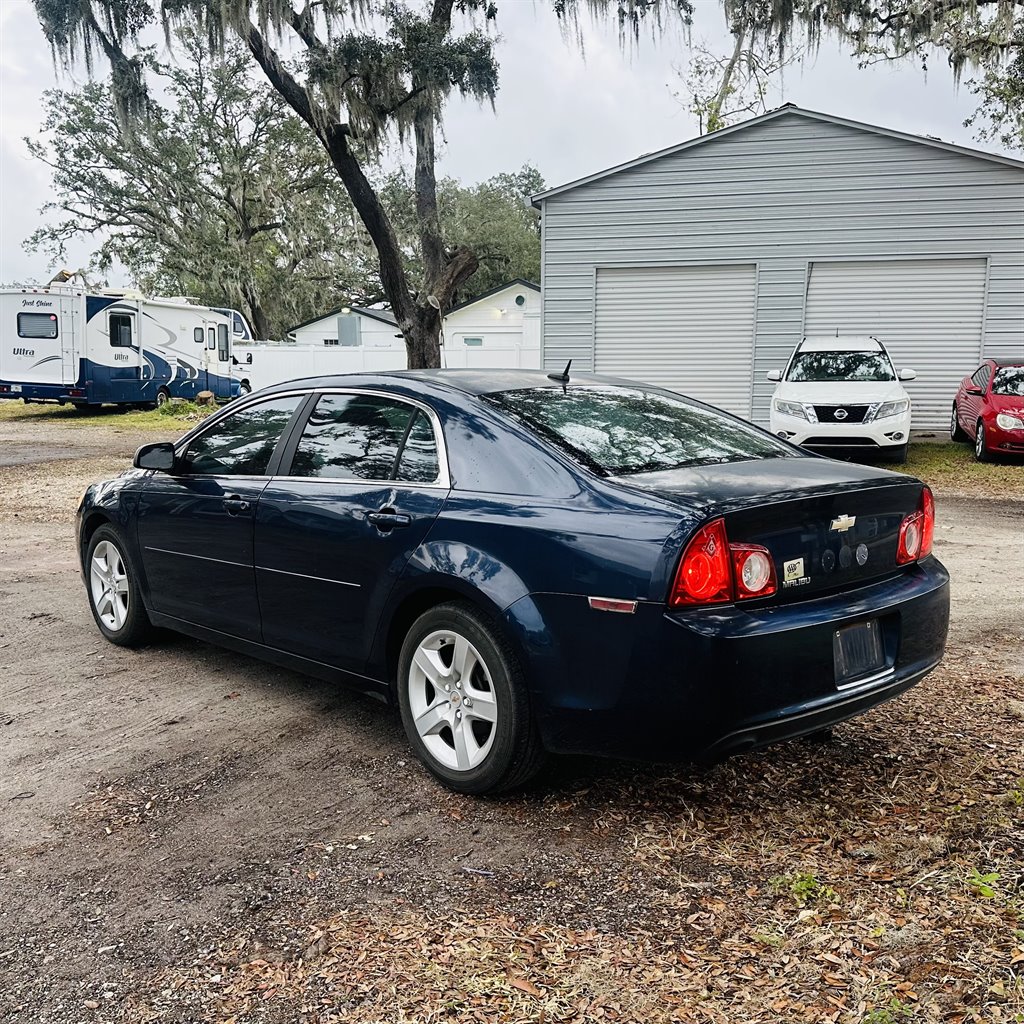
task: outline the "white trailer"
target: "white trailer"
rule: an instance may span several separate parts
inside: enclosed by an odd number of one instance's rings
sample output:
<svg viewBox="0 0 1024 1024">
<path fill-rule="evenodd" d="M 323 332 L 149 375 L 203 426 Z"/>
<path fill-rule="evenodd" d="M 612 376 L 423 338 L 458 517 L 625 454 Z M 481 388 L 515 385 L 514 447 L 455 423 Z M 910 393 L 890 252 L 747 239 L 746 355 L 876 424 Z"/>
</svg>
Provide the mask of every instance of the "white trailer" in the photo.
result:
<svg viewBox="0 0 1024 1024">
<path fill-rule="evenodd" d="M 65 284 L 40 288 L 0 290 L 0 398 L 90 406 L 105 404 L 157 405 L 171 398 L 193 399 L 199 392 L 209 391 L 222 401 L 239 394 L 239 385 L 231 373 L 233 312 L 195 305 L 183 299 L 145 298 L 137 293 L 118 291 L 89 292 Z"/>
</svg>

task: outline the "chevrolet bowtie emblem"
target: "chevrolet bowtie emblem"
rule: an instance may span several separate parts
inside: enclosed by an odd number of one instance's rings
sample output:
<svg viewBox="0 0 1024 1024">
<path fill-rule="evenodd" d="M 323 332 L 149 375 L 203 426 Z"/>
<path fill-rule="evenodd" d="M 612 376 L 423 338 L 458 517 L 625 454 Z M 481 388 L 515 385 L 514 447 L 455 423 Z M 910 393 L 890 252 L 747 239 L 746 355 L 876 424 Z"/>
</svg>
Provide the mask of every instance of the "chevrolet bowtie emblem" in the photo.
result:
<svg viewBox="0 0 1024 1024">
<path fill-rule="evenodd" d="M 856 522 L 856 517 L 845 514 L 831 521 L 830 531 L 844 532 L 852 528 Z"/>
</svg>

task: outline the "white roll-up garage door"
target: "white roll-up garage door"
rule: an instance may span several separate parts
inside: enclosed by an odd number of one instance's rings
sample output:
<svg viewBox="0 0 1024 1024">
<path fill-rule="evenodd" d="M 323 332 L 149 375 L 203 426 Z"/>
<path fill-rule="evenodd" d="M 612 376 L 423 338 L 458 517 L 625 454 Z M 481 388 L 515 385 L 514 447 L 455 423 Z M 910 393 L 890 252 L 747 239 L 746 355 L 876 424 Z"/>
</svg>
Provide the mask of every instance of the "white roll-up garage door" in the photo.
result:
<svg viewBox="0 0 1024 1024">
<path fill-rule="evenodd" d="M 753 343 L 756 296 L 756 268 L 752 265 L 703 266 L 597 270 L 595 321 L 595 372 L 628 377 L 672 389 L 748 418 L 751 412 Z"/>
<path fill-rule="evenodd" d="M 983 259 L 941 259 L 927 260 L 816 262 L 811 267 L 805 311 L 804 336 L 873 335 L 887 347 L 897 368 L 912 368 L 918 372 L 917 380 L 906 385 L 913 402 L 913 429 L 943 429 L 948 425 L 950 408 L 960 380 L 977 367 L 981 354 L 987 262 Z"/>
</svg>

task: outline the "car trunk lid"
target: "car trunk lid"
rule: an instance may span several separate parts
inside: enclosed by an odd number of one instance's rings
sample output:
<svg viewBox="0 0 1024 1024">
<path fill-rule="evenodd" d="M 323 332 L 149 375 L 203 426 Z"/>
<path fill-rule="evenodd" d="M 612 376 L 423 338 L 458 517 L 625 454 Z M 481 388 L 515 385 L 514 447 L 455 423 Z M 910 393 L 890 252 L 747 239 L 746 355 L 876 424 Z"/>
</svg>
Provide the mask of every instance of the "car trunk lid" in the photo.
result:
<svg viewBox="0 0 1024 1024">
<path fill-rule="evenodd" d="M 680 501 L 699 515 L 701 523 L 723 516 L 730 543 L 763 545 L 770 552 L 778 581 L 778 594 L 765 600 L 786 601 L 848 589 L 903 571 L 896 561 L 900 527 L 904 517 L 920 508 L 922 484 L 913 478 L 881 470 L 819 459 L 796 458 L 757 460 L 671 470 L 617 478 L 619 483 Z"/>
</svg>

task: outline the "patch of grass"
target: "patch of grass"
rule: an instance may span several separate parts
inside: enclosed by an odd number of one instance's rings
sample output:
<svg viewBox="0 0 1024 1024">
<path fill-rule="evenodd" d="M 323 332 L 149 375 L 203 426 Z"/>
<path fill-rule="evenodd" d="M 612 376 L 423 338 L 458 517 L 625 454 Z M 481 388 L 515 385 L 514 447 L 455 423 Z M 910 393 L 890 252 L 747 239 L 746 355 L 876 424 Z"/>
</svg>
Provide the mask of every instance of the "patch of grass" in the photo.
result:
<svg viewBox="0 0 1024 1024">
<path fill-rule="evenodd" d="M 778 876 L 771 881 L 772 887 L 779 893 L 789 893 L 800 907 L 804 907 L 814 904 L 827 904 L 839 902 L 838 895 L 833 888 L 821 882 L 811 873 L 796 873 L 794 874 Z"/>
<path fill-rule="evenodd" d="M 916 1015 L 916 1010 L 914 1006 L 895 997 L 890 1000 L 886 1007 L 871 1009 L 862 1019 L 861 1024 L 901 1024 L 906 1021 L 912 1020 Z"/>
<path fill-rule="evenodd" d="M 65 424 L 71 427 L 104 427 L 141 429 L 164 433 L 178 429 L 183 431 L 216 411 L 217 406 L 198 406 L 194 403 L 185 401 L 172 401 L 154 410 L 141 410 L 126 406 L 104 406 L 92 411 L 82 412 L 70 405 L 60 406 L 56 404 L 26 404 L 20 401 L 0 400 L 0 422 L 27 422 Z"/>
<path fill-rule="evenodd" d="M 1024 498 L 1024 463 L 1021 459 L 982 463 L 976 461 L 970 444 L 918 442 L 910 445 L 906 466 L 892 468 L 918 477 L 938 491 L 991 497 Z"/>
</svg>

